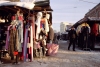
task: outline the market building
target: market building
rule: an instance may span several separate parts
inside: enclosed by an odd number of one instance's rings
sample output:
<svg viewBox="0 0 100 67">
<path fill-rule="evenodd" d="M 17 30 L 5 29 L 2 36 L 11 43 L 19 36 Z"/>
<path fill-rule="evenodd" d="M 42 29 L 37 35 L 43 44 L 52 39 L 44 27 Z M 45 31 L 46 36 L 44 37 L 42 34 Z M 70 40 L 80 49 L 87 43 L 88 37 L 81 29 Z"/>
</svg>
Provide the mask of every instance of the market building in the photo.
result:
<svg viewBox="0 0 100 67">
<path fill-rule="evenodd" d="M 78 42 L 81 42 L 81 43 L 78 44 L 79 47 L 81 47 L 81 48 L 87 48 L 88 49 L 89 48 L 89 49 L 95 49 L 95 48 L 99 48 L 100 45 L 99 44 L 100 41 L 100 3 L 93 8 L 93 9 L 90 10 L 89 12 L 87 12 L 84 17 L 86 16 L 74 24 L 74 26 L 77 30 L 78 35 L 82 33 L 82 28 L 83 26 L 87 26 L 89 31 L 88 33 L 88 35 L 86 35 L 86 38 L 88 37 L 88 39 L 85 40 L 88 40 L 87 43 L 85 44 L 85 47 L 84 44 L 83 45 L 80 45 L 82 43 L 80 40 L 80 39 L 83 39 L 79 37 L 83 37 L 84 40 L 84 36 L 83 35 L 78 37 L 79 39 L 78 39 L 79 41 Z M 87 44 L 87 46 L 86 45 Z M 81 33 L 80 33 L 81 32 Z M 84 43 L 84 42 L 83 42 Z M 84 46 L 84 47 L 83 46 Z"/>
</svg>

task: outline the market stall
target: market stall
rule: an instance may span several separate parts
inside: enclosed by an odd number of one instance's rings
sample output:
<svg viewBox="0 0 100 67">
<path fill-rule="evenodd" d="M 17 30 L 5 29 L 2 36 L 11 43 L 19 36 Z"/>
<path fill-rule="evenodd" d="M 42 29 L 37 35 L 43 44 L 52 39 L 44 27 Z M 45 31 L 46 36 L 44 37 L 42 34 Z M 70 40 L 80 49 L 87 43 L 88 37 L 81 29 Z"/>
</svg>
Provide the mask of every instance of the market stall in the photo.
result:
<svg viewBox="0 0 100 67">
<path fill-rule="evenodd" d="M 0 39 L 0 53 L 4 53 L 2 54 L 0 54 L 0 57 L 1 55 L 4 59 L 5 57 L 7 58 L 11 58 L 12 61 L 10 62 L 17 63 L 18 63 L 19 57 L 21 61 L 22 60 L 25 59 L 24 61 L 26 61 L 26 57 L 27 52 L 26 50 L 27 48 L 25 40 L 25 35 L 27 35 L 23 33 L 26 33 L 26 29 L 29 29 L 34 26 L 32 23 L 34 23 L 33 19 L 31 19 L 32 21 L 30 22 L 28 18 L 29 17 L 31 13 L 29 12 L 32 11 L 33 13 L 33 9 L 35 5 L 35 4 L 29 2 L 25 3 L 27 2 L 14 2 L 4 1 L 2 2 L 1 0 L 0 5 L 0 36 L 1 34 Z M 16 61 L 14 61 L 14 57 L 16 57 Z M 32 59 L 33 61 L 32 57 L 33 58 L 31 54 L 31 61 Z M 33 49 L 32 45 L 34 44 L 31 44 L 31 46 Z M 30 51 L 33 51 L 32 48 Z M 36 38 L 34 37 L 31 38 L 32 41 L 32 38 Z M 34 29 L 33 27 L 32 30 Z M 33 34 L 36 32 L 32 33 Z M 31 30 L 27 30 L 29 31 Z"/>
<path fill-rule="evenodd" d="M 47 54 L 47 50 L 51 47 L 47 48 L 47 43 L 49 43 L 53 42 L 53 38 L 54 34 L 53 35 L 52 20 L 52 11 L 53 11 L 50 6 L 50 4 L 46 2 L 45 4 L 45 1 L 43 5 L 43 2 L 35 2 L 34 4 L 29 2 L 15 2 L 3 1 L 5 2 L 0 2 L 0 36 L 1 34 L 0 39 L 0 59 L 2 62 L 1 58 L 5 59 L 5 57 L 9 59 L 10 57 L 11 62 L 14 63 L 18 63 L 18 60 L 27 61 L 28 58 L 28 61 L 33 61 L 34 58 L 38 58 L 45 57 Z M 59 46 L 52 45 L 56 47 L 57 46 L 57 49 L 55 50 L 58 50 L 58 47 Z M 57 53 L 57 52 L 58 51 L 54 52 Z"/>
</svg>

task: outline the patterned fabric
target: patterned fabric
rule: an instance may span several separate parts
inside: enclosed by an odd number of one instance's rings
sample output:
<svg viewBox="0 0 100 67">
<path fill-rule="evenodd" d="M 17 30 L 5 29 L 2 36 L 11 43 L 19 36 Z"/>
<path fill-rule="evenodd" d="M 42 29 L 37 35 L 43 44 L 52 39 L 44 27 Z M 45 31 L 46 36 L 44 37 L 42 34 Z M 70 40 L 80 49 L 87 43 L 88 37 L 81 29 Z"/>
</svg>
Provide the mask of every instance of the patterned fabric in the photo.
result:
<svg viewBox="0 0 100 67">
<path fill-rule="evenodd" d="M 9 54 L 13 54 L 14 51 L 18 51 L 19 49 L 18 45 L 19 47 L 18 35 L 18 31 L 15 29 L 11 29 L 10 32 L 10 36 L 8 37 L 10 37 L 9 41 L 8 52 Z"/>
<path fill-rule="evenodd" d="M 59 47 L 59 45 L 57 44 L 47 44 L 48 53 L 47 54 L 51 56 L 53 56 L 57 54 Z"/>
</svg>

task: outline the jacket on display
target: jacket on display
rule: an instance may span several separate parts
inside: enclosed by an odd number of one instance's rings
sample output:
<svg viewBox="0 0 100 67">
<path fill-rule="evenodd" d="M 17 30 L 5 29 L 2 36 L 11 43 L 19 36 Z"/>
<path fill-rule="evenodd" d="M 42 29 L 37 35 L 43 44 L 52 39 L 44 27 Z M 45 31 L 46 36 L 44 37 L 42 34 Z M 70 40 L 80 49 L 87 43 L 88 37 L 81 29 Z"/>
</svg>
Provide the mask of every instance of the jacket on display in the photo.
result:
<svg viewBox="0 0 100 67">
<path fill-rule="evenodd" d="M 98 23 L 94 23 L 92 27 L 91 28 L 91 33 L 95 35 L 96 36 L 97 36 L 99 27 Z"/>
</svg>

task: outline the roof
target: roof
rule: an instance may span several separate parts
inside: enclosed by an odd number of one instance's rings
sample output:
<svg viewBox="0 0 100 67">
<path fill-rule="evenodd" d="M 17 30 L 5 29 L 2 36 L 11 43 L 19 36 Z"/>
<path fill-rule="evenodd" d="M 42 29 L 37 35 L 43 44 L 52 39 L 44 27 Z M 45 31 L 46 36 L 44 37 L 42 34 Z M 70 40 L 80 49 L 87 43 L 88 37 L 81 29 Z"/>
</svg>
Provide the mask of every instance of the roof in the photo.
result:
<svg viewBox="0 0 100 67">
<path fill-rule="evenodd" d="M 44 11 L 45 8 L 46 10 L 47 11 L 53 11 L 53 10 L 50 5 L 50 1 L 48 0 L 42 0 L 40 1 L 41 0 L 34 2 L 35 5 L 34 10 L 37 10 Z"/>
<path fill-rule="evenodd" d="M 100 17 L 88 17 L 88 21 L 100 21 Z"/>
<path fill-rule="evenodd" d="M 43 1 L 37 1 L 35 2 L 36 6 L 49 6 L 50 4 L 49 0 L 45 0 Z"/>
<path fill-rule="evenodd" d="M 90 10 L 90 11 L 85 14 L 86 16 L 92 12 L 93 10 L 99 6 L 100 6 L 100 3 L 98 4 Z"/>
<path fill-rule="evenodd" d="M 30 9 L 30 10 L 34 8 L 35 4 L 34 4 L 30 2 L 16 2 L 4 1 L 0 1 L 0 6 L 16 6 L 28 9 Z"/>
</svg>

